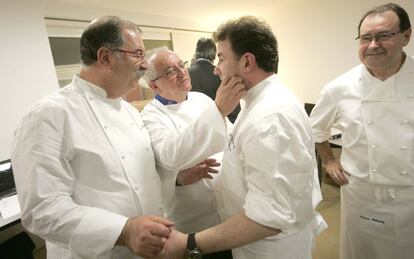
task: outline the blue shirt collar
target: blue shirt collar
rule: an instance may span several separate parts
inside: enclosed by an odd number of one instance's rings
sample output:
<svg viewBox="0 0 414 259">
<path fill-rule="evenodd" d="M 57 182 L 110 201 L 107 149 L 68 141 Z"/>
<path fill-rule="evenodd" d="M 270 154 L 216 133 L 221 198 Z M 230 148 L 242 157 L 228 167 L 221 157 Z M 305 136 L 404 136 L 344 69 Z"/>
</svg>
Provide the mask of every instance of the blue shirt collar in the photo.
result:
<svg viewBox="0 0 414 259">
<path fill-rule="evenodd" d="M 164 105 L 178 104 L 177 103 L 177 102 L 173 100 L 171 100 L 164 98 L 163 97 L 159 95 L 155 95 L 155 99 L 156 99 Z"/>
</svg>

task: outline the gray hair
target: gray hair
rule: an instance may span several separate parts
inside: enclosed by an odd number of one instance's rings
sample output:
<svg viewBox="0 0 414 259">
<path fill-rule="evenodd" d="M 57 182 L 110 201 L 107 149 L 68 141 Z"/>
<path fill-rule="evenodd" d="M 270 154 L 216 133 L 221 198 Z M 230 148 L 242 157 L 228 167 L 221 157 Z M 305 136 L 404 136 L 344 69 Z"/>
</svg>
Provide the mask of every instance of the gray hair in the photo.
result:
<svg viewBox="0 0 414 259">
<path fill-rule="evenodd" d="M 195 55 L 194 55 L 196 60 L 201 58 L 206 59 L 212 62 L 215 60 L 216 52 L 216 47 L 215 43 L 213 39 L 209 38 L 202 37 L 197 41 Z"/>
<path fill-rule="evenodd" d="M 148 62 L 148 66 L 143 78 L 149 85 L 150 83 L 150 82 L 158 76 L 158 74 L 155 67 L 156 60 L 159 53 L 166 51 L 170 51 L 166 46 L 162 46 L 162 47 L 155 48 L 148 51 L 147 51 L 146 55 Z"/>
</svg>

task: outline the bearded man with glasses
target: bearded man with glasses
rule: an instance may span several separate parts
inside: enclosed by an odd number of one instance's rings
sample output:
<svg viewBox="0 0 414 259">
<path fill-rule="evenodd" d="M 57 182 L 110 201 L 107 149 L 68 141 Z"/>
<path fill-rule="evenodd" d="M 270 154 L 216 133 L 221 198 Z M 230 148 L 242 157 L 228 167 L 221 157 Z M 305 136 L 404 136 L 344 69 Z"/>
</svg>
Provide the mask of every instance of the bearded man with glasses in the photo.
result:
<svg viewBox="0 0 414 259">
<path fill-rule="evenodd" d="M 82 67 L 79 75 L 75 75 L 71 84 L 52 93 L 36 104 L 22 122 L 15 135 L 12 148 L 12 162 L 22 215 L 22 224 L 31 232 L 46 240 L 47 258 L 148 258 L 156 256 L 163 248 L 173 222 L 161 217 L 163 213 L 161 205 L 161 186 L 148 133 L 137 110 L 121 98 L 130 89 L 132 82 L 138 80 L 146 69 L 147 63 L 144 57 L 145 49 L 140 30 L 134 23 L 112 16 L 103 16 L 90 23 L 83 33 L 80 40 L 80 52 Z"/>
<path fill-rule="evenodd" d="M 341 259 L 386 259 L 390 258 L 409 259 L 414 255 L 414 143 L 414 58 L 407 55 L 402 49 L 410 43 L 411 27 L 407 12 L 397 4 L 389 3 L 372 9 L 363 16 L 358 27 L 359 56 L 362 63 L 334 80 L 324 87 L 319 100 L 310 115 L 318 153 L 329 176 L 341 186 Z M 330 130 L 334 126 L 342 130 L 342 152 L 340 160 L 335 159 L 329 145 Z"/>
</svg>

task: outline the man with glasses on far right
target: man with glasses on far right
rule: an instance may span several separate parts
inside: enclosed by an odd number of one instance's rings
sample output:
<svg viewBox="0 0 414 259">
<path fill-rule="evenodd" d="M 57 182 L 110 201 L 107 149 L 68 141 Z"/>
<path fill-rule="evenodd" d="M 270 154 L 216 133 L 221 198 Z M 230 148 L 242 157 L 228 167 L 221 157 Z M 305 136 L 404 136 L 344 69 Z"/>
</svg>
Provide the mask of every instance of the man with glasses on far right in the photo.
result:
<svg viewBox="0 0 414 259">
<path fill-rule="evenodd" d="M 401 7 L 393 3 L 389 3 L 370 10 L 362 18 L 358 27 L 359 55 L 362 64 L 335 79 L 323 88 L 319 101 L 310 115 L 318 153 L 329 176 L 341 186 L 341 259 L 412 259 L 414 255 L 414 103 L 414 59 L 406 54 L 403 49 L 409 42 L 411 34 L 411 26 L 407 12 Z M 329 145 L 330 130 L 333 126 L 342 130 L 342 152 L 340 160 L 335 159 Z"/>
</svg>

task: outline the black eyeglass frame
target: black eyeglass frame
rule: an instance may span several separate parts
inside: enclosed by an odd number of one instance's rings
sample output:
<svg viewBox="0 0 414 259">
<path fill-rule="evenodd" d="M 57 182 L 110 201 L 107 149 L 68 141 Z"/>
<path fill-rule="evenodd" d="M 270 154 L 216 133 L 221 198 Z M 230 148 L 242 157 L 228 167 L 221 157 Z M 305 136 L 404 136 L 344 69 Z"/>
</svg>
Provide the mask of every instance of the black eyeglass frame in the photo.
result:
<svg viewBox="0 0 414 259">
<path fill-rule="evenodd" d="M 111 49 L 111 50 L 121 52 L 128 54 L 130 54 L 134 57 L 141 61 L 144 60 L 145 56 L 146 55 L 142 52 L 144 51 L 139 50 L 135 51 L 136 52 L 127 50 L 116 48 L 115 49 Z"/>
<path fill-rule="evenodd" d="M 405 32 L 400 30 L 399 31 L 393 32 L 380 32 L 373 35 L 360 35 L 355 38 L 355 40 L 359 40 L 362 43 L 371 43 L 373 39 L 374 40 L 377 42 L 382 42 L 391 38 L 400 33 L 401 33 Z"/>
</svg>

